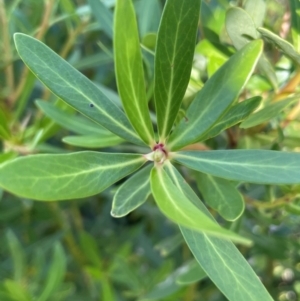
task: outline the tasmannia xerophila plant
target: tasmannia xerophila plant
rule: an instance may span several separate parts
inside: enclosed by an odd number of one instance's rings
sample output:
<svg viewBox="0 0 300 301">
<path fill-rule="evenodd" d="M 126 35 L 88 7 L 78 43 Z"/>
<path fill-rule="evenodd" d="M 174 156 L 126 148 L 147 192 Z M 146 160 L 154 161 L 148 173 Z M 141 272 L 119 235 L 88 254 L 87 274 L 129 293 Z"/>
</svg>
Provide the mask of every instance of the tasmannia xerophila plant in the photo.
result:
<svg viewBox="0 0 300 301">
<path fill-rule="evenodd" d="M 267 301 L 272 299 L 250 266 L 232 242 L 248 245 L 252 244 L 249 239 L 219 225 L 179 171 L 183 167 L 193 170 L 190 176 L 196 175 L 202 184 L 200 188 L 203 196 L 210 191 L 217 191 L 223 198 L 214 200 L 212 206 L 226 220 L 232 221 L 240 217 L 244 209 L 244 201 L 234 182 L 268 184 L 291 184 L 300 183 L 300 154 L 280 151 L 235 149 L 223 150 L 188 150 L 190 145 L 197 144 L 217 135 L 224 130 L 243 121 L 257 109 L 261 100 L 260 95 L 239 102 L 239 96 L 260 60 L 263 48 L 263 41 L 257 38 L 249 39 L 215 72 L 195 96 L 181 120 L 176 123 L 190 77 L 198 29 L 201 0 L 166 0 L 160 24 L 155 47 L 154 97 L 156 112 L 155 128 L 150 114 L 145 85 L 142 55 L 134 8 L 131 0 L 116 0 L 114 31 L 114 58 L 118 91 L 122 101 L 122 107 L 112 101 L 93 83 L 41 42 L 29 36 L 18 33 L 14 36 L 16 48 L 20 57 L 35 76 L 59 98 L 95 123 L 96 132 L 91 133 L 104 141 L 105 146 L 126 142 L 132 146 L 133 153 L 82 151 L 73 153 L 28 155 L 11 160 L 0 165 L 0 187 L 22 197 L 42 201 L 52 201 L 82 198 L 97 194 L 123 178 L 133 173 L 116 191 L 112 206 L 112 215 L 116 217 L 124 216 L 142 204 L 151 194 L 164 215 L 178 225 L 187 244 L 202 269 L 230 301 Z M 50 116 L 53 109 L 49 103 L 39 102 L 39 107 Z M 137 154 L 136 146 L 142 151 Z"/>
</svg>

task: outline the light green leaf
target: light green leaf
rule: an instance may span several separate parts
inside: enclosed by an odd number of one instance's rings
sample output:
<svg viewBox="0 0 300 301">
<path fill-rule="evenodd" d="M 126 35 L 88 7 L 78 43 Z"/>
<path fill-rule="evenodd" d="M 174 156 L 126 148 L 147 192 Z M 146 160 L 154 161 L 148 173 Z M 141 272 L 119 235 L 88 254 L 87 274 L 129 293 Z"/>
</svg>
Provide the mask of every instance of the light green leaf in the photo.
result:
<svg viewBox="0 0 300 301">
<path fill-rule="evenodd" d="M 199 141 L 203 141 L 207 139 L 215 136 L 222 132 L 224 130 L 231 127 L 236 124 L 242 121 L 246 118 L 258 107 L 260 103 L 262 98 L 258 96 L 248 99 L 243 101 L 233 106 L 232 107 L 210 130 L 201 137 Z"/>
<path fill-rule="evenodd" d="M 249 128 L 263 123 L 267 121 L 280 115 L 283 110 L 295 102 L 299 100 L 299 98 L 297 97 L 292 97 L 292 98 L 276 102 L 277 103 L 272 103 L 266 106 L 262 109 L 249 116 L 248 118 L 241 123 L 240 127 L 243 128 Z"/>
<path fill-rule="evenodd" d="M 175 250 L 182 244 L 183 240 L 182 236 L 179 234 L 174 234 L 176 235 L 166 237 L 160 242 L 154 246 L 154 249 L 158 251 L 162 257 L 165 257 L 172 253 Z"/>
<path fill-rule="evenodd" d="M 56 292 L 56 291 L 62 283 L 66 270 L 66 263 L 67 259 L 65 255 L 64 251 L 62 247 L 58 242 L 54 247 L 54 252 L 52 262 L 51 260 L 51 265 L 47 273 L 47 279 L 42 292 L 40 296 L 37 299 L 37 301 L 48 301 L 52 294 Z"/>
<path fill-rule="evenodd" d="M 86 151 L 71 154 L 49 155 L 37 155 L 22 157 L 0 165 L 0 186 L 9 191 L 22 197 L 48 201 L 68 199 L 81 198 L 97 194 L 127 175 L 133 172 L 146 162 L 144 157 L 136 154 L 129 154 L 103 153 Z"/>
<path fill-rule="evenodd" d="M 80 115 L 76 115 L 55 105 L 52 103 L 39 100 L 35 102 L 40 109 L 41 109 L 44 114 L 62 127 L 71 131 L 78 134 L 87 135 L 100 135 L 98 136 L 104 135 L 110 133 L 112 133 L 98 124 L 92 121 L 87 118 Z"/>
<path fill-rule="evenodd" d="M 8 300 L 21 301 L 33 301 L 33 299 L 28 291 L 27 287 L 22 284 L 22 282 L 18 282 L 8 279 L 7 279 L 3 281 L 3 285 L 8 293 L 10 299 Z"/>
<path fill-rule="evenodd" d="M 262 50 L 262 41 L 258 40 L 249 43 L 243 48 L 231 57 L 208 81 L 196 96 L 194 100 L 188 109 L 186 114 L 187 120 L 182 120 L 180 124 L 176 127 L 172 134 L 168 143 L 168 147 L 173 150 L 177 150 L 189 144 L 197 142 L 202 135 L 213 126 L 236 99 L 246 83 L 255 67 Z"/>
<path fill-rule="evenodd" d="M 300 55 L 295 49 L 293 45 L 288 42 L 272 32 L 264 28 L 261 27 L 257 29 L 261 34 L 263 37 L 275 44 L 275 46 L 279 48 L 284 54 L 293 60 L 298 64 L 300 64 Z"/>
<path fill-rule="evenodd" d="M 114 32 L 114 48 L 116 76 L 117 80 L 119 94 L 120 94 L 125 111 L 131 123 L 143 141 L 150 146 L 154 146 L 155 142 L 153 128 L 151 122 L 146 95 L 141 51 L 137 26 L 136 18 L 133 5 L 131 0 L 117 0 L 116 2 Z"/>
<path fill-rule="evenodd" d="M 262 26 L 265 15 L 266 9 L 266 4 L 264 0 L 247 0 L 245 4 L 245 10 L 251 17 L 254 23 L 256 28 Z"/>
<path fill-rule="evenodd" d="M 14 35 L 16 47 L 19 54 L 22 59 L 31 71 L 55 94 L 64 101 L 77 110 L 97 123 L 101 125 L 117 135 L 133 143 L 140 145 L 144 145 L 132 128 L 124 113 L 112 102 L 90 81 L 82 74 L 70 65 L 49 48 L 38 40 L 26 35 L 18 33 Z"/>
<path fill-rule="evenodd" d="M 177 284 L 182 285 L 189 285 L 198 282 L 203 279 L 207 277 L 206 273 L 205 273 L 196 260 L 192 260 L 185 268 L 186 268 L 186 271 L 179 275 L 178 276 L 176 279 Z"/>
<path fill-rule="evenodd" d="M 187 198 L 172 182 L 166 172 L 162 169 L 153 168 L 151 175 L 151 190 L 159 208 L 169 219 L 176 223 L 198 231 L 207 233 L 211 235 L 217 236 L 233 240 L 237 242 L 249 245 L 250 241 L 249 240 L 221 227 L 209 218 L 191 202 Z"/>
<path fill-rule="evenodd" d="M 283 152 L 279 151 L 257 150 L 218 150 L 214 151 L 186 151 L 174 153 L 174 159 L 178 162 L 192 169 L 226 179 L 253 183 L 274 184 L 293 184 L 300 183 L 300 171 L 299 167 L 300 157 L 300 153 Z"/>
<path fill-rule="evenodd" d="M 242 196 L 233 184 L 227 180 L 217 177 L 206 174 L 201 173 L 197 173 L 196 176 L 198 187 L 203 197 L 205 202 L 211 207 L 217 211 L 225 220 L 233 221 L 240 217 L 244 210 L 245 206 L 244 201 Z"/>
<path fill-rule="evenodd" d="M 62 141 L 70 145 L 86 148 L 102 148 L 117 145 L 123 142 L 124 142 L 124 140 L 117 136 L 111 133 L 107 132 L 108 133 L 100 135 L 74 136 L 68 136 L 63 138 Z"/>
<path fill-rule="evenodd" d="M 113 15 L 109 8 L 100 0 L 88 0 L 89 3 L 91 7 L 91 11 L 101 28 L 106 33 L 108 37 L 112 38 L 113 36 L 113 28 L 112 30 L 113 24 Z"/>
<path fill-rule="evenodd" d="M 180 226 L 181 231 L 187 243 L 195 258 L 211 280 L 212 280 L 224 295 L 231 301 L 273 301 L 259 279 L 250 266 L 232 242 L 218 238 Z M 205 214 L 210 218 L 213 219 L 209 212 L 180 174 L 173 166 L 169 173 L 177 188 L 196 206 Z"/>
<path fill-rule="evenodd" d="M 289 3 L 290 3 L 291 23 L 291 30 L 293 41 L 294 46 L 297 52 L 300 53 L 300 17 L 298 13 L 300 9 L 300 4 L 299 0 L 290 0 Z"/>
<path fill-rule="evenodd" d="M 236 49 L 240 49 L 250 42 L 250 40 L 258 38 L 258 36 L 255 25 L 253 20 L 248 13 L 244 10 L 240 8 L 236 7 L 232 7 L 227 11 L 226 16 L 226 24 L 225 22 L 227 32 L 232 42 Z"/>
<path fill-rule="evenodd" d="M 139 171 L 131 177 L 123 184 L 119 188 L 115 194 L 113 200 L 111 215 L 114 217 L 122 217 L 126 215 L 144 203 L 147 199 L 151 192 L 150 183 L 150 172 L 153 165 L 148 165 L 148 166 Z"/>
<path fill-rule="evenodd" d="M 196 35 L 200 9 L 200 0 L 168 0 L 165 5 L 158 33 L 155 56 L 155 84 L 154 91 L 158 128 L 161 143 L 163 142 L 171 130 L 178 112 L 189 81 L 196 40 Z"/>
<path fill-rule="evenodd" d="M 233 7 L 228 10 L 226 14 L 226 24 L 225 22 L 227 32 L 232 41 L 235 48 L 239 50 L 247 44 L 252 40 L 258 38 L 258 34 L 256 29 L 255 20 L 251 17 L 249 13 L 242 9 L 237 7 Z M 277 78 L 274 70 L 271 64 L 268 60 L 264 54 L 262 54 L 259 60 L 258 65 L 259 68 L 269 80 L 273 87 L 277 88 Z M 250 11 L 255 14 L 258 10 L 253 11 L 254 8 L 252 7 L 255 2 L 260 2 L 263 0 L 251 0 L 246 3 L 248 6 Z M 264 13 L 264 12 L 260 12 L 257 14 Z M 260 18 L 261 16 L 256 15 Z"/>
</svg>

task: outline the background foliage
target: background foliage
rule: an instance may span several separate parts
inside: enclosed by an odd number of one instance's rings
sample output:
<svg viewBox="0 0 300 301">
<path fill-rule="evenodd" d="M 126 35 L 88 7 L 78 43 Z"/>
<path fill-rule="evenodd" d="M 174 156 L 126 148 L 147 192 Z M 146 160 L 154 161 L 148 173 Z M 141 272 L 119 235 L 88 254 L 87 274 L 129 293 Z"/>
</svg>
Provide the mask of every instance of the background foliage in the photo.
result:
<svg viewBox="0 0 300 301">
<path fill-rule="evenodd" d="M 14 301 L 81 300 L 195 300 L 221 301 L 226 299 L 195 263 L 177 228 L 163 217 L 151 198 L 134 212 L 120 219 L 113 219 L 110 214 L 113 195 L 122 180 L 99 195 L 85 199 L 47 203 L 36 202 L 0 191 L 0 233 L 1 237 L 0 252 L 0 300 Z M 96 130 L 92 125 L 84 121 L 46 89 L 24 66 L 18 57 L 12 38 L 14 32 L 23 32 L 41 40 L 104 90 L 116 103 L 120 103 L 116 88 L 112 39 L 114 0 L 96 1 L 47 0 L 43 1 L 27 0 L 0 1 L 1 40 L 0 75 L 0 126 L 1 146 L 0 163 L 20 155 L 35 153 L 60 153 L 74 151 L 84 148 L 95 149 L 113 144 L 100 145 L 96 135 L 84 140 L 79 136 Z M 184 99 L 184 109 L 188 106 L 195 93 L 218 68 L 238 49 L 245 45 L 245 36 L 256 38 L 261 34 L 266 39 L 264 55 L 241 97 L 245 99 L 257 95 L 263 96 L 262 110 L 254 114 L 239 126 L 231 128 L 195 147 L 199 149 L 266 149 L 299 151 L 300 139 L 297 88 L 300 79 L 299 66 L 299 1 L 232 1 L 202 1 L 199 31 L 199 42 L 196 47 L 191 78 Z M 299 185 L 283 186 L 244 184 L 239 187 L 247 208 L 239 219 L 226 226 L 247 234 L 255 243 L 252 248 L 239 247 L 242 252 L 275 300 L 299 300 L 300 292 L 299 213 Z M 147 92 L 146 97 L 153 109 L 153 80 L 155 38 L 164 2 L 157 0 L 134 0 L 142 45 Z M 212 196 L 199 184 L 208 180 L 200 174 L 192 181 L 193 174 L 184 174 L 196 191 L 198 186 L 213 214 L 217 217 Z M 127 152 L 128 146 L 116 139 L 113 151 Z M 271 34 L 266 28 L 293 44 L 295 48 Z M 64 115 L 60 116 L 55 107 L 62 109 Z M 222 212 L 227 217 L 238 213 Z M 265 27 L 257 32 L 254 28 Z"/>
</svg>

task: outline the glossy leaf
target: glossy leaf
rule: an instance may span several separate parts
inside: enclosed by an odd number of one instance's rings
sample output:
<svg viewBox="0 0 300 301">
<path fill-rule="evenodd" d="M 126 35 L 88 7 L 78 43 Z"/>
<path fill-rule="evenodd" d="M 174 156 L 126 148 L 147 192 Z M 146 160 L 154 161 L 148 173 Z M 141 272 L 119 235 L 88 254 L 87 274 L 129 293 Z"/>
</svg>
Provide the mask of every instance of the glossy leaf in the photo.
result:
<svg viewBox="0 0 300 301">
<path fill-rule="evenodd" d="M 293 60 L 298 64 L 300 64 L 300 55 L 295 49 L 293 45 L 288 42 L 272 32 L 264 28 L 260 27 L 258 30 L 264 38 L 265 38 L 275 44 L 275 46 L 279 48 L 284 54 Z"/>
<path fill-rule="evenodd" d="M 113 200 L 111 215 L 114 217 L 122 217 L 134 210 L 145 202 L 149 196 L 151 192 L 150 183 L 150 172 L 153 165 L 148 165 L 148 166 L 139 171 L 128 179 L 125 183 L 121 185 L 115 194 Z"/>
<path fill-rule="evenodd" d="M 50 268 L 48 271 L 47 275 L 47 279 L 45 285 L 41 294 L 37 299 L 37 301 L 47 301 L 56 290 L 62 284 L 66 270 L 66 267 L 67 259 L 65 255 L 64 251 L 61 245 L 57 243 L 54 248 L 54 252 L 53 257 Z"/>
<path fill-rule="evenodd" d="M 245 206 L 244 201 L 242 196 L 237 189 L 232 183 L 227 180 L 207 174 L 197 173 L 196 177 L 199 189 L 205 201 L 210 207 L 214 209 L 226 220 L 233 221 L 240 217 L 244 210 Z"/>
<path fill-rule="evenodd" d="M 80 115 L 76 115 L 64 110 L 57 106 L 49 102 L 39 100 L 35 102 L 40 109 L 41 109 L 44 114 L 62 127 L 71 131 L 78 134 L 87 135 L 99 135 L 99 136 L 108 134 L 109 133 L 113 134 L 98 124 L 92 121 L 87 118 Z"/>
<path fill-rule="evenodd" d="M 186 116 L 187 120 L 182 120 L 180 124 L 176 127 L 172 134 L 168 143 L 169 148 L 173 150 L 177 150 L 189 144 L 197 142 L 202 135 L 214 125 L 236 99 L 246 83 L 255 67 L 262 50 L 262 41 L 258 40 L 248 44 L 229 59 L 208 81 L 198 93 L 192 103 L 188 108 Z"/>
<path fill-rule="evenodd" d="M 224 295 L 231 301 L 256 301 L 260 300 L 269 301 L 273 301 L 261 282 L 248 263 L 232 242 L 218 238 L 180 226 L 181 231 L 186 242 L 193 254 L 195 258 L 211 280 L 212 280 Z M 185 180 L 173 166 L 169 173 L 174 183 L 179 190 L 208 217 L 213 219 L 209 212 L 186 182 Z"/>
<path fill-rule="evenodd" d="M 91 7 L 91 11 L 98 23 L 101 27 L 108 37 L 112 38 L 113 36 L 113 15 L 109 8 L 101 1 L 99 0 L 88 0 L 89 3 Z"/>
<path fill-rule="evenodd" d="M 171 130 L 178 112 L 189 81 L 196 40 L 196 35 L 200 9 L 200 0 L 168 0 L 165 5 L 158 33 L 155 55 L 155 84 L 154 91 L 158 128 L 161 142 L 163 142 Z"/>
<path fill-rule="evenodd" d="M 112 102 L 90 81 L 82 74 L 70 65 L 49 48 L 41 42 L 29 36 L 19 33 L 14 35 L 16 47 L 19 54 L 22 59 L 31 71 L 55 94 L 64 101 L 77 110 L 97 123 L 101 125 L 122 138 L 138 145 L 144 145 L 133 129 L 123 112 Z"/>
<path fill-rule="evenodd" d="M 171 220 L 176 223 L 198 231 L 225 238 L 233 240 L 237 242 L 249 245 L 250 241 L 249 240 L 221 227 L 209 218 L 191 202 L 187 198 L 172 182 L 166 172 L 162 169 L 153 168 L 151 175 L 151 190 L 157 204 L 161 211 Z"/>
<path fill-rule="evenodd" d="M 86 148 L 102 148 L 117 145 L 123 142 L 124 142 L 124 140 L 117 136 L 111 133 L 107 132 L 107 133 L 103 135 L 99 135 L 75 136 L 68 136 L 63 138 L 62 141 L 70 145 Z"/>
<path fill-rule="evenodd" d="M 79 198 L 90 196 L 99 193 L 117 181 L 139 168 L 146 161 L 141 155 L 131 154 L 100 153 L 87 151 L 70 154 L 52 155 L 37 155 L 22 157 L 0 165 L 0 186 L 9 191 L 22 197 L 48 201 Z"/>
<path fill-rule="evenodd" d="M 261 97 L 257 96 L 243 101 L 233 106 L 232 107 L 208 132 L 203 135 L 200 139 L 202 141 L 215 136 L 222 132 L 224 130 L 231 127 L 236 124 L 242 121 L 250 115 L 259 105 L 261 101 Z"/>
<path fill-rule="evenodd" d="M 292 97 L 292 98 L 284 100 L 274 103 L 272 103 L 266 106 L 262 109 L 254 113 L 241 123 L 240 127 L 243 128 L 249 128 L 260 124 L 267 121 L 280 115 L 283 110 L 290 105 L 295 102 L 298 101 L 298 97 Z"/>
<path fill-rule="evenodd" d="M 180 285 L 189 285 L 198 282 L 207 277 L 206 273 L 205 273 L 196 260 L 192 260 L 186 268 L 186 271 L 181 274 L 176 278 L 176 282 Z"/>
<path fill-rule="evenodd" d="M 131 123 L 143 141 L 147 144 L 151 146 L 155 144 L 153 127 L 151 123 L 146 95 L 141 51 L 140 46 L 137 24 L 132 0 L 116 0 L 114 32 L 114 44 L 115 66 L 118 89 L 126 113 Z"/>
<path fill-rule="evenodd" d="M 218 150 L 214 151 L 184 151 L 174 154 L 174 159 L 178 162 L 192 169 L 226 179 L 253 183 L 272 184 L 293 184 L 300 183 L 300 171 L 299 167 L 300 157 L 300 153 L 283 152 L 279 151 L 257 150 Z"/>
</svg>

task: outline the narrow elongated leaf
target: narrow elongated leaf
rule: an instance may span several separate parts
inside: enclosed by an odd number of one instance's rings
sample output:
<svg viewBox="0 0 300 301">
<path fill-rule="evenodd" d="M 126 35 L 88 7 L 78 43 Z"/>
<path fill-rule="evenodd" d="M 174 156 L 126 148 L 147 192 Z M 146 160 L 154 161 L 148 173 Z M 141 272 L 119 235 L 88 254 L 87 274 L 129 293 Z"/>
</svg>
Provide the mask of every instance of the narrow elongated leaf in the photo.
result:
<svg viewBox="0 0 300 301">
<path fill-rule="evenodd" d="M 95 17 L 98 23 L 106 34 L 111 38 L 113 37 L 113 15 L 109 8 L 101 1 L 99 0 L 88 0 L 89 4 L 90 4 L 92 13 Z"/>
<path fill-rule="evenodd" d="M 124 140 L 117 136 L 109 132 L 104 135 L 96 135 L 90 136 L 92 135 L 86 136 L 68 136 L 63 138 L 62 141 L 70 145 L 86 148 L 102 148 L 117 145 L 123 142 L 124 142 Z"/>
<path fill-rule="evenodd" d="M 70 65 L 44 44 L 37 40 L 29 36 L 19 33 L 14 35 L 15 42 L 18 53 L 30 70 L 56 95 L 75 109 L 117 135 L 133 143 L 140 145 L 144 145 L 131 126 L 124 113 L 112 102 L 90 81 L 82 74 Z"/>
<path fill-rule="evenodd" d="M 146 201 L 151 192 L 150 183 L 150 172 L 153 165 L 149 165 L 138 172 L 129 179 L 119 188 L 114 196 L 111 213 L 112 217 L 121 217 L 126 215 L 135 209 Z"/>
<path fill-rule="evenodd" d="M 195 258 L 211 280 L 212 280 L 224 295 L 231 301 L 273 301 L 261 282 L 248 263 L 232 242 L 218 238 L 180 226 L 182 234 Z M 187 198 L 205 214 L 210 218 L 213 219 L 209 212 L 180 174 L 173 166 L 169 165 L 170 168 L 168 173 L 176 186 L 181 192 L 185 194 Z"/>
<path fill-rule="evenodd" d="M 197 142 L 202 135 L 213 126 L 235 100 L 243 88 L 250 76 L 262 51 L 262 41 L 258 40 L 249 43 L 243 48 L 231 57 L 208 81 L 196 96 L 194 100 L 187 110 L 186 119 L 181 121 L 172 134 L 168 143 L 169 148 L 173 150 L 177 150 L 189 144 Z"/>
<path fill-rule="evenodd" d="M 154 133 L 150 118 L 146 96 L 142 58 L 136 19 L 132 0 L 117 0 L 115 12 L 114 37 L 114 50 L 116 75 L 119 93 L 121 97 L 124 108 L 131 123 L 144 142 L 152 147 L 155 144 Z"/>
<path fill-rule="evenodd" d="M 153 168 L 151 175 L 151 190 L 159 208 L 166 216 L 174 222 L 192 229 L 210 234 L 211 235 L 217 236 L 233 240 L 237 242 L 249 245 L 250 241 L 249 240 L 221 227 L 209 218 L 200 210 L 188 200 L 186 196 L 173 184 L 166 172 L 162 169 Z"/>
<path fill-rule="evenodd" d="M 52 263 L 48 272 L 47 280 L 41 294 L 37 299 L 37 301 L 45 301 L 49 300 L 51 295 L 55 292 L 62 283 L 66 271 L 66 267 L 67 259 L 65 255 L 64 251 L 62 247 L 58 242 L 54 247 L 54 251 Z"/>
<path fill-rule="evenodd" d="M 145 161 L 144 156 L 133 154 L 115 154 L 92 152 L 87 151 L 70 154 L 50 155 L 38 155 L 23 157 L 4 163 L 0 167 L 0 186 L 9 191 L 20 196 L 40 200 L 60 200 L 86 197 L 96 194 L 100 192 L 122 178 L 138 169 Z"/>
<path fill-rule="evenodd" d="M 98 124 L 93 122 L 87 118 L 80 115 L 76 115 L 69 112 L 65 111 L 51 103 L 43 101 L 36 101 L 37 106 L 41 109 L 44 114 L 62 127 L 71 131 L 78 134 L 87 135 L 97 135 L 101 136 L 111 132 L 104 128 Z"/>
<path fill-rule="evenodd" d="M 197 173 L 196 177 L 199 189 L 204 199 L 207 204 L 218 212 L 225 220 L 233 221 L 240 217 L 243 212 L 245 207 L 243 197 L 232 183 L 227 180 L 209 175 L 201 173 Z"/>
<path fill-rule="evenodd" d="M 162 142 L 168 135 L 176 118 L 178 112 L 189 81 L 196 40 L 196 34 L 200 8 L 200 0 L 168 0 L 165 5 L 161 22 L 159 29 L 156 46 L 155 61 L 155 83 L 154 92 L 159 134 Z"/>
<path fill-rule="evenodd" d="M 296 153 L 262 150 L 217 150 L 215 151 L 185 151 L 174 154 L 174 159 L 178 162 L 192 169 L 219 177 L 239 181 L 243 181 L 253 183 L 276 184 L 293 184 L 300 183 L 300 170 L 299 166 L 300 158 L 300 154 Z"/>
<path fill-rule="evenodd" d="M 299 100 L 299 97 L 292 97 L 292 98 L 284 100 L 268 105 L 262 109 L 255 113 L 250 116 L 246 120 L 241 123 L 240 127 L 243 128 L 249 128 L 258 125 L 271 119 L 277 116 L 287 107 L 293 103 Z"/>
<path fill-rule="evenodd" d="M 233 106 L 232 107 L 208 132 L 203 135 L 200 139 L 202 141 L 215 136 L 222 132 L 224 130 L 242 121 L 246 118 L 258 107 L 260 103 L 262 98 L 258 96 L 259 97 L 254 97 L 243 101 Z"/>
<path fill-rule="evenodd" d="M 300 64 L 300 55 L 295 49 L 293 45 L 288 42 L 272 32 L 264 28 L 261 27 L 257 29 L 262 35 L 264 37 L 273 43 L 287 56 L 293 60 L 298 64 Z"/>
</svg>

